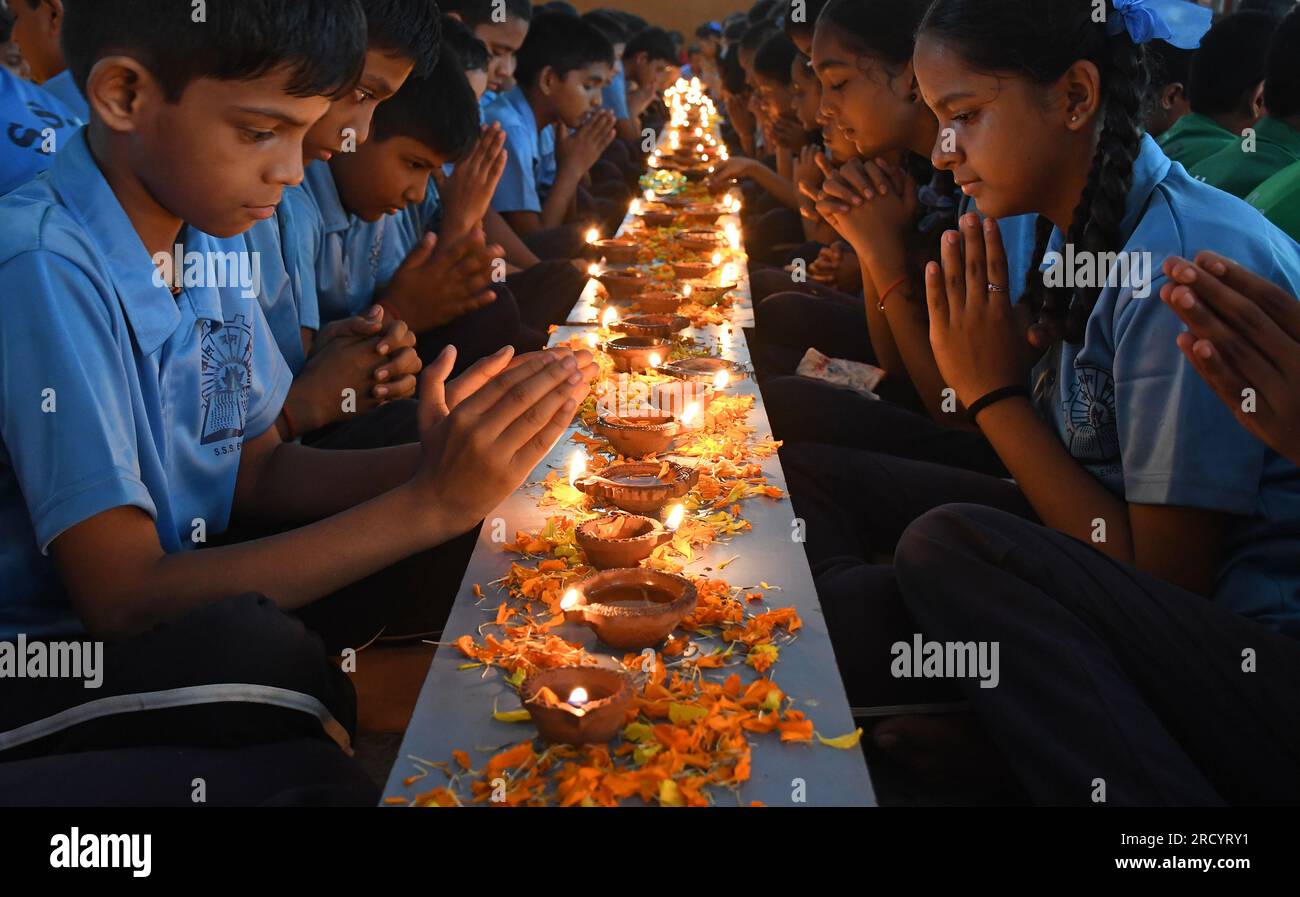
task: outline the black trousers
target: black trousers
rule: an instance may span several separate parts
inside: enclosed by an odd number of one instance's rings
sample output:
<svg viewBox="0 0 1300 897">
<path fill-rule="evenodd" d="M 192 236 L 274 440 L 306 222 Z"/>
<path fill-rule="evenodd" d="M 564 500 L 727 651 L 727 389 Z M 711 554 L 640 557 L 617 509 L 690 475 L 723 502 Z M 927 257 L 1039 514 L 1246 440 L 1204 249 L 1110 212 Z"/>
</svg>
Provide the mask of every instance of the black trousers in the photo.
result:
<svg viewBox="0 0 1300 897">
<path fill-rule="evenodd" d="M 1026 791 L 1039 803 L 1094 805 L 1100 779 L 1107 805 L 1297 804 L 1300 792 L 1300 643 L 1163 581 L 1112 560 L 1087 544 L 986 506 L 954 505 L 928 512 L 908 528 L 898 544 L 895 564 L 905 606 L 929 640 L 999 642 L 1000 672 L 998 687 L 984 688 L 968 678 L 957 683 Z"/>
<path fill-rule="evenodd" d="M 746 250 L 751 259 L 761 264 L 783 266 L 789 263 L 806 240 L 799 211 L 783 206 L 777 205 L 745 223 Z"/>
<path fill-rule="evenodd" d="M 914 391 L 883 381 L 879 390 L 883 400 L 872 400 L 849 389 L 798 376 L 769 379 L 761 387 L 774 436 L 788 442 L 812 442 L 891 455 L 999 477 L 1008 476 L 1005 466 L 987 439 L 977 431 L 954 430 L 939 425 L 926 413 Z"/>
<path fill-rule="evenodd" d="M 1036 520 L 1032 507 L 1014 484 L 992 476 L 880 454 L 817 444 L 795 444 L 780 450 L 792 505 L 803 525 L 804 543 L 841 675 L 852 708 L 870 708 L 959 700 L 955 686 L 948 680 L 895 678 L 890 672 L 892 644 L 899 641 L 910 642 L 917 628 L 903 606 L 896 572 L 888 557 L 909 525 L 928 511 L 954 501 L 978 503 Z"/>
<path fill-rule="evenodd" d="M 813 347 L 827 356 L 874 364 L 876 357 L 869 334 L 863 299 L 815 285 L 807 286 L 791 291 L 787 273 L 779 269 L 764 269 L 760 286 L 771 287 L 778 274 L 785 279 L 785 290 L 768 295 L 755 305 L 755 341 L 750 350 L 760 379 L 793 375 L 808 349 Z"/>
<path fill-rule="evenodd" d="M 509 275 L 506 282 L 518 301 L 521 319 L 530 331 L 542 334 L 543 346 L 549 325 L 567 323 L 569 315 L 585 288 L 589 278 L 565 258 L 542 262 Z"/>
<path fill-rule="evenodd" d="M 507 282 L 493 287 L 497 299 L 483 307 L 462 316 L 443 326 L 426 331 L 417 335 L 416 351 L 427 365 L 448 345 L 454 345 L 458 351 L 451 377 L 457 376 L 477 361 L 493 354 L 508 344 L 521 351 L 531 350 L 533 337 L 523 323 L 519 301 Z"/>
</svg>

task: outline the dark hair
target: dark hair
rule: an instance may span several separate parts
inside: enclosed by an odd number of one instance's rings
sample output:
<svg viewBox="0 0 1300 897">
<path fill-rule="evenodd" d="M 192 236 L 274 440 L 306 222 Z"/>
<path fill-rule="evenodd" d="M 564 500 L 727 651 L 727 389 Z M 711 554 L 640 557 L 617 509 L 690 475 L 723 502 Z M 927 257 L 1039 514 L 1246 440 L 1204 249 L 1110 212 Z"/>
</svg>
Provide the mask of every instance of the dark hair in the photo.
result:
<svg viewBox="0 0 1300 897">
<path fill-rule="evenodd" d="M 602 8 L 601 12 L 605 12 L 619 19 L 623 24 L 630 38 L 646 28 L 649 27 L 649 23 L 643 18 L 636 14 L 619 9 L 611 8 Z"/>
<path fill-rule="evenodd" d="M 748 18 L 751 23 L 765 22 L 772 19 L 778 12 L 782 0 L 758 0 L 751 8 L 748 13 Z"/>
<path fill-rule="evenodd" d="M 14 22 L 5 6 L 0 6 L 0 43 L 9 42 Z"/>
<path fill-rule="evenodd" d="M 564 0 L 549 0 L 551 1 L 541 5 L 541 10 L 547 12 L 552 12 L 567 15 L 571 17 L 578 18 L 578 12 L 576 7 Z"/>
<path fill-rule="evenodd" d="M 715 22 L 707 22 L 700 25 L 696 28 L 694 33 L 697 38 L 704 39 L 716 39 L 721 38 L 722 34 L 721 26 Z"/>
<path fill-rule="evenodd" d="M 393 97 L 376 106 L 373 122 L 373 139 L 379 143 L 396 137 L 407 137 L 418 141 L 452 162 L 461 157 L 477 139 L 480 129 L 479 107 L 473 90 L 454 52 L 443 52 L 430 75 L 422 78 L 410 77 Z"/>
<path fill-rule="evenodd" d="M 287 90 L 292 96 L 336 96 L 356 85 L 363 69 L 367 45 L 365 16 L 358 0 L 314 0 L 308 4 L 291 0 L 208 0 L 203 21 L 194 21 L 190 4 L 166 0 L 132 0 L 128 3 L 107 3 L 102 0 L 66 0 L 62 40 L 65 57 L 75 82 L 82 93 L 95 62 L 110 54 L 130 55 L 147 68 L 160 84 L 169 102 L 177 102 L 190 82 L 203 77 L 229 81 L 255 79 L 282 65 L 290 69 Z"/>
<path fill-rule="evenodd" d="M 1300 113 L 1300 10 L 1295 10 L 1283 19 L 1274 34 L 1267 58 L 1264 94 L 1264 100 L 1269 117 L 1286 118 Z"/>
<path fill-rule="evenodd" d="M 627 42 L 624 53 L 624 59 L 631 58 L 642 52 L 646 53 L 650 61 L 664 61 L 676 64 L 678 60 L 678 50 L 668 33 L 662 29 L 653 27 L 643 29 Z"/>
<path fill-rule="evenodd" d="M 739 49 L 749 52 L 756 52 L 776 31 L 775 27 L 769 22 L 764 21 L 750 26 L 739 41 Z"/>
<path fill-rule="evenodd" d="M 784 29 L 786 34 L 792 37 L 799 35 L 811 36 L 819 16 L 830 0 L 806 0 L 802 10 L 803 22 L 794 21 L 795 5 L 790 3 L 784 14 Z"/>
<path fill-rule="evenodd" d="M 443 16 L 441 24 L 443 40 L 443 52 L 453 52 L 458 60 L 463 71 L 487 71 L 490 59 L 489 52 L 484 42 L 474 36 L 473 32 L 462 21 L 450 16 Z"/>
<path fill-rule="evenodd" d="M 1296 7 L 1296 0 L 1241 0 L 1236 12 L 1257 11 L 1265 13 L 1279 19 L 1289 14 Z"/>
<path fill-rule="evenodd" d="M 747 19 L 743 18 L 735 21 L 732 21 L 724 27 L 723 36 L 728 43 L 733 45 L 740 41 L 750 26 Z"/>
<path fill-rule="evenodd" d="M 761 46 L 754 60 L 754 70 L 765 77 L 787 86 L 791 83 L 793 63 L 799 54 L 798 50 L 792 39 L 783 32 L 778 32 Z"/>
<path fill-rule="evenodd" d="M 1195 51 L 1180 48 L 1161 40 L 1154 40 L 1147 44 L 1148 64 L 1153 89 L 1157 90 L 1171 84 L 1179 83 L 1185 86 L 1189 83 L 1191 64 Z"/>
<path fill-rule="evenodd" d="M 937 0 L 926 14 L 919 31 L 957 51 L 971 67 L 984 72 L 1013 74 L 1039 84 L 1052 84 L 1079 60 L 1090 60 L 1100 71 L 1102 128 L 1089 175 L 1066 239 L 1079 249 L 1096 255 L 1122 250 L 1121 224 L 1133 178 L 1133 166 L 1140 149 L 1148 82 L 1144 47 L 1133 43 L 1126 31 L 1110 36 L 1105 23 L 1094 21 L 1090 4 L 1074 0 L 1002 0 L 995 6 L 973 0 Z M 1043 321 L 1061 326 L 1067 339 L 1078 342 L 1102 288 L 1048 288 L 1032 260 L 1027 277 L 1025 298 Z M 1053 226 L 1043 215 L 1039 220 L 1034 261 L 1044 257 Z M 1117 15 L 1110 0 L 1106 2 L 1107 17 Z"/>
<path fill-rule="evenodd" d="M 441 0 L 440 6 L 443 13 L 455 13 L 468 27 L 472 29 L 484 24 L 498 24 L 494 16 L 499 0 Z M 504 0 L 504 7 L 508 15 L 530 23 L 533 17 L 533 9 L 528 0 Z"/>
<path fill-rule="evenodd" d="M 1235 13 L 1218 21 L 1203 38 L 1192 60 L 1188 84 L 1188 100 L 1193 112 L 1212 117 L 1230 114 L 1244 108 L 1249 95 L 1264 79 L 1269 44 L 1279 19 L 1258 11 Z"/>
<path fill-rule="evenodd" d="M 912 58 L 915 45 L 915 36 L 928 6 L 928 0 L 831 0 L 823 10 L 817 21 L 817 28 L 830 27 L 840 32 L 840 39 L 855 55 L 875 58 L 891 65 L 902 66 Z M 990 18 L 1000 18 L 990 11 Z"/>
<path fill-rule="evenodd" d="M 593 26 L 578 18 L 559 13 L 543 13 L 535 18 L 524 42 L 518 51 L 515 78 L 520 85 L 533 86 L 541 72 L 549 65 L 561 78 L 577 69 L 599 62 L 614 65 L 614 50 L 612 44 Z"/>
<path fill-rule="evenodd" d="M 434 0 L 360 0 L 366 16 L 369 46 L 391 54 L 411 59 L 414 64 L 412 75 L 425 78 L 432 71 L 437 61 L 441 43 L 440 12 Z"/>
<path fill-rule="evenodd" d="M 721 61 L 721 74 L 723 86 L 727 92 L 737 96 L 745 94 L 749 89 L 746 74 L 739 60 L 739 46 L 732 45 L 726 52 Z"/>
<path fill-rule="evenodd" d="M 600 10 L 595 10 L 581 16 L 582 20 L 590 24 L 602 33 L 612 44 L 627 43 L 630 35 L 624 23 L 610 13 Z"/>
</svg>

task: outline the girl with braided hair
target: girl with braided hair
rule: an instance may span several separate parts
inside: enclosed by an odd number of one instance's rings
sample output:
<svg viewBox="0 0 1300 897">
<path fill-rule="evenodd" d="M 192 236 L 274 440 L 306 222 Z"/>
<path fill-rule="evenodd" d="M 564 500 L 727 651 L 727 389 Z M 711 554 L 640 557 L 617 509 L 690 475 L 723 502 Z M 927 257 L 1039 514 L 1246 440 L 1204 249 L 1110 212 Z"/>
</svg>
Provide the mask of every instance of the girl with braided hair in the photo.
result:
<svg viewBox="0 0 1300 897">
<path fill-rule="evenodd" d="M 855 676 L 884 668 L 876 629 L 912 621 L 893 604 L 900 591 L 894 568 L 873 564 L 881 552 L 893 552 L 904 529 L 928 510 L 953 501 L 989 506 L 1035 521 L 1091 547 L 1098 566 L 1118 561 L 1282 633 L 1300 636 L 1300 470 L 1243 430 L 1177 349 L 1180 320 L 1159 299 L 1165 260 L 1214 248 L 1294 296 L 1300 293 L 1300 247 L 1238 199 L 1194 180 L 1141 131 L 1147 80 L 1143 44 L 1156 37 L 1193 46 L 1209 22 L 1193 4 L 1159 0 L 1000 0 L 934 0 L 918 32 L 913 62 L 918 86 L 941 126 L 933 157 L 992 220 L 1035 213 L 1043 220 L 1024 297 L 1018 307 L 1010 304 L 1006 255 L 996 223 L 968 215 L 940 241 L 942 259 L 925 270 L 931 342 L 944 381 L 1004 462 L 1012 481 L 871 453 L 851 453 L 825 446 L 801 446 L 782 452 L 790 493 L 808 534 L 807 549 L 853 703 Z M 974 602 L 997 602 L 997 586 L 939 566 L 935 573 Z M 893 721 L 877 729 L 877 738 L 899 735 Z M 859 688 L 872 699 L 880 681 Z M 930 560 L 941 565 L 942 545 Z"/>
</svg>

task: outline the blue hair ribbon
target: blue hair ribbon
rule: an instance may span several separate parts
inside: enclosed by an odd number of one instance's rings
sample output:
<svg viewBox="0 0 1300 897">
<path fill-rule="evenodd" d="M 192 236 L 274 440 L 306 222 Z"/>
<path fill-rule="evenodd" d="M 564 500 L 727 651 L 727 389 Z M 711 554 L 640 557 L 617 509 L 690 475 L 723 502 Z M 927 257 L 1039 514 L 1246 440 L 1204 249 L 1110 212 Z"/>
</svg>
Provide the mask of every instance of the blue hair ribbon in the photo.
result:
<svg viewBox="0 0 1300 897">
<path fill-rule="evenodd" d="M 1212 9 L 1184 0 L 1113 0 L 1116 15 L 1107 21 L 1108 34 L 1117 35 L 1126 29 L 1134 44 L 1142 44 L 1159 39 L 1181 49 L 1189 50 L 1198 48 L 1201 39 L 1211 26 L 1213 14 Z"/>
</svg>

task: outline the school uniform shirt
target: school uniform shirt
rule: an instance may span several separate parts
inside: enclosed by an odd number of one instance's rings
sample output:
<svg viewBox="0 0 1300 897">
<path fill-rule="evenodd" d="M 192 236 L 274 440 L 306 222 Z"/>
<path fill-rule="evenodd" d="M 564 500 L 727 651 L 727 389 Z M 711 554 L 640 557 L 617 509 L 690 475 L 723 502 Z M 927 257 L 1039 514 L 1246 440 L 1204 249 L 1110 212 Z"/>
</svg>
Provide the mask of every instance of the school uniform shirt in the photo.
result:
<svg viewBox="0 0 1300 897">
<path fill-rule="evenodd" d="M 545 186 L 553 185 L 557 168 L 555 160 L 555 135 L 550 125 L 539 131 L 536 118 L 522 88 L 517 87 L 500 95 L 486 107 L 484 114 L 486 123 L 499 122 L 506 136 L 505 147 L 508 154 L 505 168 L 492 199 L 492 208 L 499 212 L 541 212 Z"/>
<path fill-rule="evenodd" d="M 80 631 L 80 626 L 47 552 L 52 541 L 68 529 L 100 513 L 125 505 L 140 508 L 152 517 L 164 552 L 192 549 L 198 520 L 213 535 L 228 524 L 243 442 L 270 429 L 280 412 L 291 379 L 255 299 L 242 296 L 240 287 L 189 285 L 174 297 L 92 157 L 82 131 L 60 151 L 49 172 L 0 200 L 0 279 L 8 286 L 0 297 L 0 592 L 0 637 Z M 185 228 L 176 242 L 205 258 L 219 247 L 210 236 Z M 197 269 L 183 268 L 187 282 Z"/>
<path fill-rule="evenodd" d="M 1275 225 L 1294 239 L 1300 240 L 1300 163 L 1296 163 L 1277 173 L 1262 184 L 1247 197 L 1247 202 L 1259 210 Z"/>
<path fill-rule="evenodd" d="M 344 208 L 327 163 L 318 161 L 307 166 L 302 185 L 286 191 L 281 210 L 287 217 L 287 227 L 282 229 L 287 269 L 299 295 L 315 295 L 318 326 L 365 312 L 377 299 L 376 295 L 388 282 L 425 233 L 436 228 L 441 206 L 435 183 L 430 179 L 424 201 L 374 222 L 365 222 Z"/>
<path fill-rule="evenodd" d="M 26 182 L 50 166 L 55 155 L 84 122 L 53 95 L 39 86 L 19 78 L 0 65 L 0 189 L 1 196 Z"/>
<path fill-rule="evenodd" d="M 602 107 L 613 111 L 618 120 L 624 120 L 630 117 L 627 102 L 625 73 L 620 62 L 609 83 L 602 88 Z"/>
<path fill-rule="evenodd" d="M 42 83 L 41 87 L 49 93 L 53 94 L 71 113 L 85 123 L 90 122 L 90 114 L 88 104 L 75 82 L 69 69 L 65 70 Z"/>
<path fill-rule="evenodd" d="M 1189 170 L 1202 161 L 1238 139 L 1237 135 L 1226 129 L 1209 117 L 1193 112 L 1183 116 L 1157 139 L 1158 144 L 1169 158 L 1180 163 Z"/>
<path fill-rule="evenodd" d="M 1181 166 L 1173 164 L 1150 137 L 1143 138 L 1120 232 L 1127 235 L 1124 253 L 1146 253 L 1151 265 L 1148 296 L 1141 283 L 1104 287 L 1088 321 L 1081 345 L 1063 344 L 1037 370 L 1037 404 L 1074 458 L 1115 495 L 1130 503 L 1200 508 L 1226 514 L 1223 556 L 1213 598 L 1225 607 L 1296 637 L 1300 635 L 1300 471 L 1243 429 L 1186 360 L 1174 341 L 1185 328 L 1158 296 L 1165 279 L 1159 267 L 1172 254 L 1191 259 L 1201 249 L 1215 249 L 1296 295 L 1300 294 L 1300 247 L 1246 203 L 1191 178 Z M 1061 252 L 1064 241 L 1059 230 L 1052 235 L 1051 248 Z"/>
<path fill-rule="evenodd" d="M 1191 169 L 1194 177 L 1239 197 L 1245 197 L 1264 181 L 1279 171 L 1300 160 L 1300 133 L 1278 120 L 1265 116 L 1255 126 L 1256 142 L 1253 151 L 1246 151 L 1242 141 L 1235 140 Z"/>
</svg>

